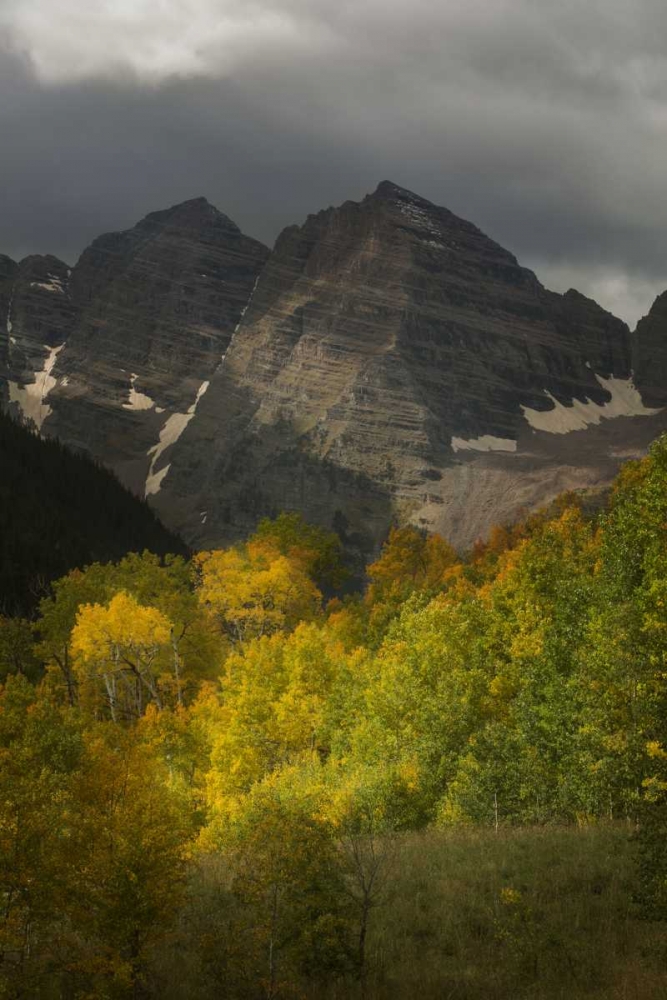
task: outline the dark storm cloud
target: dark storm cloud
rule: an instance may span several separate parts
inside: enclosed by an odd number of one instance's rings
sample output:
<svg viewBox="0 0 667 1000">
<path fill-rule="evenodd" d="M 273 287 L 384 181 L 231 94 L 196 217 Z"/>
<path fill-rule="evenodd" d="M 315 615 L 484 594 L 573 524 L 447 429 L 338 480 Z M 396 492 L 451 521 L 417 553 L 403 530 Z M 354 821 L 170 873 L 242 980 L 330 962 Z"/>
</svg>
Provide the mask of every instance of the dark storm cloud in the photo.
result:
<svg viewBox="0 0 667 1000">
<path fill-rule="evenodd" d="M 72 260 L 93 235 L 131 225 L 148 211 L 203 193 L 251 234 L 270 243 L 281 227 L 332 203 L 360 197 L 387 176 L 476 222 L 555 288 L 573 284 L 632 321 L 648 308 L 653 295 L 667 286 L 667 204 L 664 175 L 667 152 L 667 12 L 657 0 L 562 0 L 557 5 L 539 0 L 277 0 L 261 3 L 214 0 L 124 0 L 83 6 L 79 0 L 0 0 L 0 177 L 0 250 L 15 255 L 48 250 Z"/>
</svg>

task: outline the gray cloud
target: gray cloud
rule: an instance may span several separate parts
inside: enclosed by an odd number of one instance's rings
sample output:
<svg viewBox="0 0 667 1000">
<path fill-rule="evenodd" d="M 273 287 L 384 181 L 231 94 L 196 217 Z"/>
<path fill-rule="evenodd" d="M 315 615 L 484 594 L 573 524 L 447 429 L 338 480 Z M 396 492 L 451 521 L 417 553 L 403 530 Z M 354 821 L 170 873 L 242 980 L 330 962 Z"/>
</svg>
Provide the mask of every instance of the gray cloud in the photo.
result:
<svg viewBox="0 0 667 1000">
<path fill-rule="evenodd" d="M 270 243 L 282 227 L 334 202 L 360 197 L 387 176 L 470 219 L 530 265 L 551 288 L 577 287 L 632 322 L 649 307 L 653 296 L 667 287 L 667 203 L 663 173 L 667 154 L 667 11 L 658 0 L 562 0 L 557 4 L 533 0 L 303 0 L 142 0 L 84 5 L 78 0 L 0 0 L 0 250 L 16 256 L 48 250 L 72 260 L 95 234 L 131 225 L 148 211 L 203 193 L 250 233 Z"/>
</svg>

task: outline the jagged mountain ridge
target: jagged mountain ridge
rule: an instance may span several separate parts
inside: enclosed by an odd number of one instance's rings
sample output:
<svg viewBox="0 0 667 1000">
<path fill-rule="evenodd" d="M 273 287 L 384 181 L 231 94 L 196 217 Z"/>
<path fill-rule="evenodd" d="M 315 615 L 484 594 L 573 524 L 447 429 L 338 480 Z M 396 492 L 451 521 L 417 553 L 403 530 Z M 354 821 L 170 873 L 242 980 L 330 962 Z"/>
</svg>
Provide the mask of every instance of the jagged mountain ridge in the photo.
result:
<svg viewBox="0 0 667 1000">
<path fill-rule="evenodd" d="M 649 313 L 638 322 L 633 344 L 633 366 L 635 378 L 641 389 L 642 397 L 650 407 L 663 407 L 667 405 L 667 292 L 663 292 L 656 299 Z"/>
<path fill-rule="evenodd" d="M 156 506 L 201 545 L 247 532 L 263 514 L 296 508 L 315 521 L 336 523 L 370 549 L 378 543 L 392 517 L 411 520 L 467 546 L 495 521 L 509 519 L 566 488 L 591 487 L 610 481 L 619 461 L 603 427 L 595 444 L 595 422 L 612 413 L 627 415 L 619 441 L 625 451 L 640 451 L 656 431 L 646 423 L 657 415 L 649 412 L 631 381 L 632 338 L 626 325 L 574 290 L 563 296 L 548 292 L 515 258 L 471 224 L 390 182 L 383 182 L 370 197 L 310 216 L 303 226 L 283 231 L 265 267 L 232 344 L 192 422 L 174 450 Z M 572 455 L 570 434 L 585 428 L 586 448 L 580 439 Z"/>
<path fill-rule="evenodd" d="M 194 407 L 227 347 L 269 250 L 240 232 L 236 225 L 201 197 L 148 216 L 129 231 L 102 235 L 85 250 L 72 271 L 54 258 L 29 258 L 18 267 L 19 277 L 31 260 L 40 262 L 40 281 L 14 281 L 7 317 L 10 363 L 7 377 L 9 401 L 47 435 L 54 436 L 108 464 L 130 488 L 143 496 L 155 451 L 161 452 L 161 444 L 175 439 L 194 411 Z M 39 318 L 39 303 L 51 306 L 44 322 Z"/>
<path fill-rule="evenodd" d="M 67 280 L 49 263 L 41 281 L 28 284 L 34 296 L 63 294 L 75 312 L 53 311 L 51 329 L 26 336 L 19 322 L 18 346 L 25 357 L 26 385 L 10 364 L 9 395 L 20 406 L 20 393 L 48 389 L 38 411 L 44 433 L 56 435 L 107 462 L 136 492 L 147 492 L 165 521 L 196 545 L 220 544 L 251 530 L 259 516 L 296 508 L 316 522 L 336 526 L 357 548 L 372 549 L 396 517 L 443 532 L 459 545 L 565 489 L 598 487 L 611 480 L 622 458 L 641 453 L 663 426 L 666 389 L 663 309 L 642 322 L 634 338 L 625 324 L 574 290 L 558 296 L 474 225 L 388 181 L 364 199 L 321 212 L 282 232 L 271 254 L 201 198 L 149 216 L 129 232 L 100 237 L 82 256 Z M 16 266 L 0 260 L 0 311 L 9 294 L 8 324 L 15 330 L 24 292 L 16 284 Z"/>
</svg>

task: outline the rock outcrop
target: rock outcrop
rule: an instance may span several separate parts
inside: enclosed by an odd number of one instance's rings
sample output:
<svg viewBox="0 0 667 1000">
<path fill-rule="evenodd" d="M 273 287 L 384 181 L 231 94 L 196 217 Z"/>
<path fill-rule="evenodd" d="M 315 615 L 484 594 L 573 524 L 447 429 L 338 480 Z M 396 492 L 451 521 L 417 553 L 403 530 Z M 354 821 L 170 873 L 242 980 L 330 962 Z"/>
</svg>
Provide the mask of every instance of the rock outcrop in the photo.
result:
<svg viewBox="0 0 667 1000">
<path fill-rule="evenodd" d="M 53 368 L 75 322 L 76 310 L 69 292 L 70 270 L 66 264 L 55 257 L 34 255 L 26 258 L 17 265 L 0 267 L 0 307 L 4 322 L 0 327 L 0 336 L 4 345 L 0 352 L 4 357 L 4 394 L 11 413 L 22 416 L 41 429 L 50 411 L 47 397 L 55 384 Z M 2 270 L 8 276 L 2 282 Z"/>
<path fill-rule="evenodd" d="M 13 260 L 5 255 L 0 255 L 0 370 L 3 374 L 8 373 L 9 361 L 9 353 L 11 324 L 10 311 L 14 281 L 18 266 Z M 0 378 L 0 406 L 6 407 L 8 400 L 8 384 L 6 378 Z"/>
<path fill-rule="evenodd" d="M 338 525 L 367 549 L 375 546 L 392 518 L 408 519 L 466 545 L 496 521 L 503 521 L 567 488 L 594 487 L 610 480 L 622 454 L 639 452 L 656 432 L 655 412 L 643 402 L 631 379 L 631 337 L 627 326 L 575 290 L 559 296 L 544 289 L 534 275 L 470 223 L 387 181 L 365 200 L 325 210 L 280 235 L 228 351 L 194 417 L 170 457 L 170 468 L 155 499 L 159 512 L 196 544 L 208 545 L 249 531 L 260 515 L 295 508 L 317 522 Z"/>
<path fill-rule="evenodd" d="M 667 407 L 667 290 L 657 297 L 648 314 L 640 320 L 635 333 L 633 347 L 633 365 L 636 382 L 641 391 L 643 399 L 651 406 Z"/>
</svg>

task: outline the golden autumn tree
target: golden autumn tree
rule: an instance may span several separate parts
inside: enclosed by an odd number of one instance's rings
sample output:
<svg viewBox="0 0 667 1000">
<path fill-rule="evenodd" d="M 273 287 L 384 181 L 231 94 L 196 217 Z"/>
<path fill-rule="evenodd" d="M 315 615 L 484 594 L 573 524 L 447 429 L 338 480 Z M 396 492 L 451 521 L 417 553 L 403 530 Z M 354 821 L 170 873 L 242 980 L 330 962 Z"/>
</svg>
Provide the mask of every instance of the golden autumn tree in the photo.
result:
<svg viewBox="0 0 667 1000">
<path fill-rule="evenodd" d="M 72 636 L 72 645 L 79 682 L 92 701 L 105 701 L 113 721 L 139 717 L 147 701 L 153 701 L 159 708 L 163 706 L 165 689 L 171 686 L 180 691 L 180 677 L 172 672 L 173 664 L 170 660 L 171 623 L 158 609 L 141 605 L 130 595 L 122 592 L 115 595 L 107 605 L 87 604 L 80 607 Z"/>
<path fill-rule="evenodd" d="M 55 943 L 60 933 L 61 915 L 70 895 L 71 879 L 71 853 L 68 849 L 68 835 L 70 827 L 72 777 L 79 764 L 82 743 L 74 715 L 54 706 L 39 696 L 24 676 L 10 676 L 0 691 L 0 994 L 3 998 L 47 995 L 41 991 L 59 952 Z"/>
<path fill-rule="evenodd" d="M 214 618 L 223 634 L 238 642 L 293 628 L 299 621 L 312 619 L 320 608 L 321 594 L 307 574 L 300 561 L 285 555 L 271 542 L 251 541 L 244 546 L 201 553 L 195 557 L 194 563 L 198 574 L 198 592 L 200 600 Z"/>
<path fill-rule="evenodd" d="M 348 575 L 343 562 L 343 553 L 341 541 L 336 533 L 306 522 L 301 514 L 294 512 L 283 512 L 274 519 L 266 518 L 260 521 L 252 540 L 273 545 L 283 554 L 299 564 L 318 586 L 324 589 L 339 588 Z"/>
<path fill-rule="evenodd" d="M 412 526 L 391 528 L 379 558 L 368 567 L 369 586 L 368 599 L 372 602 L 398 597 L 405 599 L 414 589 L 435 590 L 443 586 L 448 572 L 458 561 L 457 554 L 447 541 L 437 534 L 425 535 Z"/>
<path fill-rule="evenodd" d="M 78 696 L 71 644 L 72 634 L 79 609 L 83 604 L 107 601 L 109 597 L 112 567 L 96 563 L 83 570 L 75 569 L 52 584 L 51 594 L 40 602 L 40 616 L 36 626 L 38 641 L 36 652 L 51 675 L 51 683 L 57 677 L 64 690 L 64 696 L 70 705 L 75 705 Z"/>
<path fill-rule="evenodd" d="M 180 557 L 166 556 L 163 560 L 148 551 L 141 554 L 131 553 L 117 563 L 93 564 L 84 570 L 75 570 L 53 584 L 51 595 L 40 603 L 40 616 L 34 627 L 38 638 L 36 653 L 47 670 L 50 684 L 58 689 L 70 704 L 76 704 L 78 697 L 77 679 L 72 648 L 72 637 L 80 608 L 85 605 L 105 605 L 121 591 L 134 599 L 139 605 L 156 609 L 166 617 L 171 625 L 170 637 L 171 678 L 169 682 L 170 694 L 179 704 L 189 701 L 202 681 L 215 676 L 224 657 L 218 637 L 210 619 L 194 592 L 191 565 Z"/>
<path fill-rule="evenodd" d="M 71 788 L 69 841 L 77 872 L 67 910 L 76 938 L 76 962 L 88 991 L 81 995 L 106 997 L 145 996 L 144 983 L 148 948 L 165 933 L 183 897 L 189 843 L 193 834 L 193 808 L 187 786 L 165 759 L 161 740 L 152 726 L 120 727 L 108 722 L 99 724 L 85 734 L 85 753 Z"/>
<path fill-rule="evenodd" d="M 342 647 L 328 640 L 325 631 L 312 623 L 303 623 L 289 636 L 279 634 L 263 637 L 230 655 L 226 663 L 227 673 L 222 682 L 222 702 L 211 722 L 211 767 L 207 780 L 210 820 L 225 822 L 254 784 L 284 767 L 305 759 L 327 757 L 332 737 L 339 728 L 339 707 L 333 695 L 345 664 Z"/>
<path fill-rule="evenodd" d="M 457 554 L 447 541 L 437 534 L 427 535 L 412 526 L 391 528 L 378 559 L 367 568 L 369 583 L 364 601 L 369 613 L 369 640 L 374 643 L 380 640 L 389 623 L 399 611 L 403 603 L 413 594 L 433 596 L 458 580 L 460 566 Z"/>
</svg>

